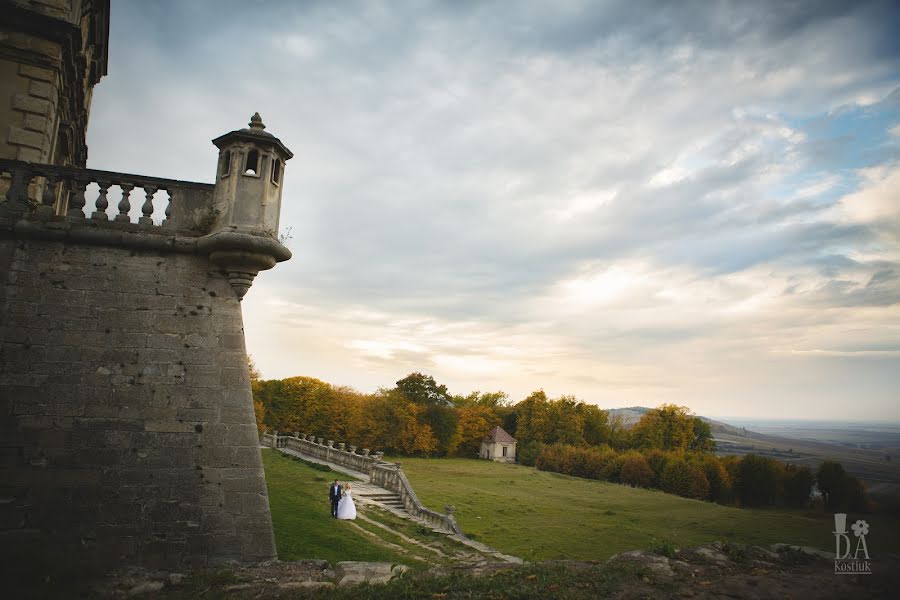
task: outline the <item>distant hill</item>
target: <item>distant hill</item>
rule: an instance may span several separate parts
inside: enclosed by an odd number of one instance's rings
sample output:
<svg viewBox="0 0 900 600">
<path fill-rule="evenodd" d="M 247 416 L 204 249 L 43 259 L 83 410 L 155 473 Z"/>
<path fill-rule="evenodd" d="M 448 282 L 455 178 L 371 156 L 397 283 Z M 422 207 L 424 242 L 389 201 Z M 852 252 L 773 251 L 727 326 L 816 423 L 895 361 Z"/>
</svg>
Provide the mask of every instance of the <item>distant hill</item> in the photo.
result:
<svg viewBox="0 0 900 600">
<path fill-rule="evenodd" d="M 604 409 L 608 411 L 610 418 L 621 418 L 623 426 L 629 429 L 637 423 L 644 414 L 650 410 L 649 408 L 636 406 L 636 407 L 617 408 L 611 409 Z"/>
<path fill-rule="evenodd" d="M 644 414 L 651 410 L 647 407 L 636 406 L 632 407 L 606 409 L 611 417 L 620 417 L 625 427 L 630 428 L 636 424 Z M 702 420 L 708 423 L 713 434 L 721 433 L 725 433 L 736 436 L 745 437 L 754 433 L 750 432 L 743 428 L 734 426 L 723 422 L 700 416 Z"/>
<path fill-rule="evenodd" d="M 835 443 L 834 439 L 861 439 L 855 430 L 826 429 L 816 430 L 782 427 L 779 435 L 758 432 L 701 416 L 709 425 L 717 446 L 716 454 L 742 456 L 748 454 L 766 456 L 787 463 L 816 469 L 823 460 L 829 459 L 839 461 L 849 473 L 864 480 L 873 496 L 890 497 L 892 502 L 900 502 L 900 461 L 887 460 L 885 455 L 900 454 L 900 448 L 897 444 L 897 434 L 890 432 L 869 435 L 874 439 L 867 439 L 871 447 L 849 443 Z M 635 406 L 633 407 L 607 409 L 611 418 L 620 417 L 626 429 L 633 427 L 650 408 Z M 791 435 L 796 431 L 800 436 Z"/>
</svg>

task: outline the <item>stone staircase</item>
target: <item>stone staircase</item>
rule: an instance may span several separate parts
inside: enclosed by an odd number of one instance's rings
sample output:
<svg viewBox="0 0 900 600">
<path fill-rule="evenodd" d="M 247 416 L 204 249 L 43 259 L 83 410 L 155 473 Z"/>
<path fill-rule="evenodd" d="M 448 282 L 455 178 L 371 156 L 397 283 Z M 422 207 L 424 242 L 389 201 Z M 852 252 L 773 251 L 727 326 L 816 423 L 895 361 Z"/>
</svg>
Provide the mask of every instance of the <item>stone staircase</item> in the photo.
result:
<svg viewBox="0 0 900 600">
<path fill-rule="evenodd" d="M 330 466 L 333 470 L 347 474 L 358 480 L 352 482 L 352 494 L 359 508 L 366 505 L 382 508 L 395 515 L 426 527 L 455 541 L 468 549 L 468 554 L 464 551 L 455 553 L 460 563 L 482 562 L 485 558 L 492 561 L 519 564 L 523 562 L 521 558 L 504 554 L 485 544 L 471 539 L 459 533 L 450 534 L 439 526 L 411 515 L 407 510 L 400 495 L 372 482 L 368 474 L 352 470 L 346 467 L 303 454 L 294 449 L 279 447 L 278 451 L 301 458 L 307 461 Z M 403 538 L 408 543 L 418 544 L 415 540 L 407 538 L 400 532 L 387 527 L 382 527 Z M 358 519 L 370 521 L 363 515 L 358 513 Z M 434 548 L 429 549 L 434 552 Z"/>
<path fill-rule="evenodd" d="M 359 494 L 360 498 L 371 501 L 382 506 L 399 511 L 404 511 L 405 507 L 400 495 L 392 492 L 385 491 L 384 493 L 367 493 Z"/>
</svg>

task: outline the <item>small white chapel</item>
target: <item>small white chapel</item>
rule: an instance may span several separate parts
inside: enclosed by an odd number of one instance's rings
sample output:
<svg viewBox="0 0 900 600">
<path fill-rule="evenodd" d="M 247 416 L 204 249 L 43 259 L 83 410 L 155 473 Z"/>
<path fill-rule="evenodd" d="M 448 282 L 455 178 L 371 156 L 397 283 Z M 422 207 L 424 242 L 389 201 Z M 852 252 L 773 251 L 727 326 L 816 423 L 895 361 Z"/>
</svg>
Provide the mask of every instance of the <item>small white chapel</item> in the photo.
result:
<svg viewBox="0 0 900 600">
<path fill-rule="evenodd" d="M 516 459 L 516 447 L 517 441 L 508 433 L 500 427 L 498 425 L 486 435 L 482 442 L 479 454 L 479 458 L 501 462 L 515 463 Z"/>
</svg>

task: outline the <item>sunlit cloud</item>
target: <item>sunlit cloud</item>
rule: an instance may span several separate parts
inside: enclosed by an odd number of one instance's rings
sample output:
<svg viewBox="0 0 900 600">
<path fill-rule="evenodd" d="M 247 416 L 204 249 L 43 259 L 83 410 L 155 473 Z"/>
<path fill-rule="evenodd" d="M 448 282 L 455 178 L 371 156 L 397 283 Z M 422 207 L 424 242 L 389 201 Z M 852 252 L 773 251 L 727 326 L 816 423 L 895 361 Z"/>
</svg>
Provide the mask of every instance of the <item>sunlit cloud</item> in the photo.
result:
<svg viewBox="0 0 900 600">
<path fill-rule="evenodd" d="M 538 387 L 609 407 L 675 401 L 707 414 L 900 418 L 897 402 L 900 278 L 900 50 L 895 3 L 733 2 L 705 5 L 578 2 L 510 7 L 506 2 L 418 4 L 386 10 L 376 3 L 200 2 L 166 4 L 122 0 L 112 14 L 110 72 L 96 88 L 89 132 L 90 167 L 212 182 L 217 157 L 211 138 L 244 125 L 255 110 L 296 156 L 286 164 L 281 223 L 292 228 L 293 259 L 259 275 L 243 303 L 247 347 L 266 378 L 307 375 L 373 392 L 416 370 L 430 373 L 456 393 L 502 388 L 516 401 Z"/>
</svg>

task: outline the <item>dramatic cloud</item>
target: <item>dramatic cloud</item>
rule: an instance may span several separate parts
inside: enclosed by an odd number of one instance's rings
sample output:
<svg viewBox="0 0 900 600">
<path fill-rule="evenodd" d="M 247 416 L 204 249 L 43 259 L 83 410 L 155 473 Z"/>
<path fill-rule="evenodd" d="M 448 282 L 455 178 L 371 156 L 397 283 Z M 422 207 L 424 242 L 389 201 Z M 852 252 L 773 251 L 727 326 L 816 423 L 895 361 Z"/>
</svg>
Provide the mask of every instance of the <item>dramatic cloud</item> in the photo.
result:
<svg viewBox="0 0 900 600">
<path fill-rule="evenodd" d="M 291 229 L 294 259 L 259 277 L 244 303 L 248 348 L 266 377 L 310 375 L 368 390 L 389 385 L 412 370 L 425 370 L 456 392 L 502 388 L 516 399 L 539 387 L 609 406 L 679 402 L 705 414 L 801 417 L 900 418 L 900 237 L 900 11 L 893 2 L 620 2 L 454 3 L 208 2 L 154 3 L 124 1 L 113 4 L 109 76 L 96 89 L 90 133 L 91 167 L 209 182 L 217 159 L 210 138 L 243 125 L 255 110 L 296 155 L 286 166 L 282 225 Z"/>
</svg>

